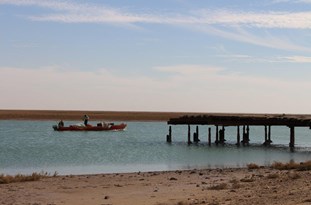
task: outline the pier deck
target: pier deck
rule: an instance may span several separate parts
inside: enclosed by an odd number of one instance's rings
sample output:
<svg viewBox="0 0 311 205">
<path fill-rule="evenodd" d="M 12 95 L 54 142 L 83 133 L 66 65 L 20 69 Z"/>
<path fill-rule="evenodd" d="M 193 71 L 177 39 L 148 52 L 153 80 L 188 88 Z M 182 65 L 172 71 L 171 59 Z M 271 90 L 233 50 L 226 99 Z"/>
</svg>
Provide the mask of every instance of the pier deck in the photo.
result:
<svg viewBox="0 0 311 205">
<path fill-rule="evenodd" d="M 191 140 L 190 125 L 211 125 L 216 127 L 215 144 L 224 143 L 225 139 L 225 127 L 230 126 L 237 126 L 237 145 L 241 145 L 239 143 L 248 144 L 249 140 L 249 126 L 264 126 L 265 132 L 265 138 L 264 145 L 268 145 L 272 142 L 271 137 L 271 126 L 286 126 L 290 128 L 290 141 L 289 146 L 294 148 L 295 140 L 295 127 L 309 127 L 311 130 L 311 115 L 297 115 L 275 114 L 203 114 L 205 115 L 184 116 L 177 118 L 173 118 L 168 121 L 168 125 L 182 125 L 188 125 L 188 143 L 191 144 Z M 193 141 L 198 143 L 199 139 L 198 126 L 193 136 Z M 172 142 L 171 130 L 171 126 L 170 126 L 169 130 L 169 134 L 167 136 L 167 142 Z M 207 131 L 209 132 L 208 137 L 209 144 L 211 144 L 211 128 Z M 243 129 L 242 142 L 240 139 L 240 125 Z"/>
</svg>

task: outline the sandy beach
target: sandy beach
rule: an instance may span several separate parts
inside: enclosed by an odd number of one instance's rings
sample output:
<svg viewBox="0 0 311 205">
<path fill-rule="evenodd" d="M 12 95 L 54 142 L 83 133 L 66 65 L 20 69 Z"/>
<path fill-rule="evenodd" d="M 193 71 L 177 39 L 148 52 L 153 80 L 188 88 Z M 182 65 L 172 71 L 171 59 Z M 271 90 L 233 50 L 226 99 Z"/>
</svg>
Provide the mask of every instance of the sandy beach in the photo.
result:
<svg viewBox="0 0 311 205">
<path fill-rule="evenodd" d="M 122 205 L 126 204 L 131 205 L 174 205 L 207 204 L 211 205 L 226 204 L 311 204 L 311 171 L 281 171 L 269 168 L 251 169 L 244 168 L 234 169 L 198 170 L 137 173 L 115 174 L 82 175 L 70 176 L 60 176 L 43 178 L 38 181 L 6 184 L 0 184 L 0 204 L 56 205 L 61 204 L 72 205 Z"/>
</svg>

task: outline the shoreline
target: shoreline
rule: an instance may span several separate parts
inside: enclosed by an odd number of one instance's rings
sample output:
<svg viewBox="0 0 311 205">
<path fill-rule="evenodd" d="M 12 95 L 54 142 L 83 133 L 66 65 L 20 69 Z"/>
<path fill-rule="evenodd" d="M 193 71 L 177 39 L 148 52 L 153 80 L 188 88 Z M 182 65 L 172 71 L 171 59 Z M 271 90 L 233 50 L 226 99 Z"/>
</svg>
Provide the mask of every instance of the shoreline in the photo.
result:
<svg viewBox="0 0 311 205">
<path fill-rule="evenodd" d="M 185 115 L 196 115 L 200 113 L 173 112 L 152 112 L 120 111 L 77 111 L 55 110 L 0 110 L 0 120 L 62 120 L 81 120 L 84 115 L 86 114 L 90 117 L 90 121 L 97 120 L 101 120 L 132 121 L 167 121 L 171 118 L 179 117 Z"/>
<path fill-rule="evenodd" d="M 284 114 L 255 113 L 227 113 L 205 112 L 166 112 L 132 111 L 97 111 L 60 110 L 22 110 L 0 109 L 0 120 L 64 120 L 81 120 L 82 116 L 86 114 L 90 117 L 90 121 L 95 120 L 105 120 L 128 121 L 167 121 L 172 118 L 176 118 L 187 115 L 190 116 L 205 115 L 228 116 L 240 116 L 263 117 L 268 117 L 283 116 Z M 299 118 L 303 119 L 310 118 L 311 120 L 311 114 L 286 114 L 289 117 Z"/>
<path fill-rule="evenodd" d="M 311 202 L 310 192 L 311 184 L 311 175 L 310 171 L 278 170 L 267 167 L 262 167 L 257 169 L 241 168 L 209 169 L 203 169 L 151 172 L 145 172 L 85 175 L 72 175 L 44 177 L 38 181 L 28 182 L 21 182 L 9 184 L 0 184 L 0 204 L 53 204 L 78 205 L 83 204 L 96 205 L 100 204 L 104 205 L 122 205 L 126 204 L 147 205 L 176 205 L 205 204 L 211 205 L 228 204 L 308 204 Z"/>
</svg>

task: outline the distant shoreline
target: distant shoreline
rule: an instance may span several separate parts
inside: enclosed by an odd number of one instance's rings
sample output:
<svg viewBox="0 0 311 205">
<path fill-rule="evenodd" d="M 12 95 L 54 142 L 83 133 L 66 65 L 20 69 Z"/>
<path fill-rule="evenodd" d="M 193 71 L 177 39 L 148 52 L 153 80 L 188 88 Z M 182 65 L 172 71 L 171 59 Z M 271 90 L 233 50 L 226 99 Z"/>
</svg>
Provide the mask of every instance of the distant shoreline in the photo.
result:
<svg viewBox="0 0 311 205">
<path fill-rule="evenodd" d="M 241 116 L 249 116 L 258 117 L 269 116 L 271 117 L 285 114 L 251 113 L 211 113 L 185 112 L 165 112 L 131 111 L 86 111 L 64 110 L 10 110 L 0 109 L 0 120 L 61 120 L 59 119 L 66 120 L 80 121 L 83 115 L 87 114 L 90 118 L 90 121 L 94 120 L 121 121 L 167 121 L 171 118 L 177 118 L 186 115 L 190 116 L 195 115 L 215 115 L 222 116 L 220 115 Z M 311 114 L 286 114 L 287 116 L 292 117 L 307 118 L 311 118 Z"/>
<path fill-rule="evenodd" d="M 115 111 L 81 111 L 49 110 L 0 110 L 0 120 L 58 120 L 62 119 L 63 120 L 77 120 L 77 121 L 81 120 L 83 115 L 87 114 L 90 118 L 90 121 L 95 120 L 106 120 L 127 121 L 167 121 L 171 118 L 179 117 L 185 115 L 194 115 L 199 113 L 193 113 L 171 112 L 143 112 L 119 111 L 121 112 Z"/>
</svg>

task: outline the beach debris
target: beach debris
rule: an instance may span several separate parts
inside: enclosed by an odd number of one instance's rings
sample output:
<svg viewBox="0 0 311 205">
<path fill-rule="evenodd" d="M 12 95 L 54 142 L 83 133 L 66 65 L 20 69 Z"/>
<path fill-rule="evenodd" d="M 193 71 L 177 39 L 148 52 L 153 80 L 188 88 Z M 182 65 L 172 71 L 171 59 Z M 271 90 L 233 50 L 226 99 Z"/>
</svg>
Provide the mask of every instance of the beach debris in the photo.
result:
<svg viewBox="0 0 311 205">
<path fill-rule="evenodd" d="M 270 173 L 272 174 L 268 174 L 267 178 L 270 179 L 275 179 L 279 177 L 279 174 L 277 173 Z"/>
<path fill-rule="evenodd" d="M 242 182 L 254 182 L 255 180 L 255 178 L 254 177 L 246 176 L 243 178 L 239 180 Z"/>
<path fill-rule="evenodd" d="M 222 190 L 227 188 L 227 184 L 226 183 L 222 183 L 220 184 L 214 185 L 208 188 L 211 190 Z"/>
</svg>

